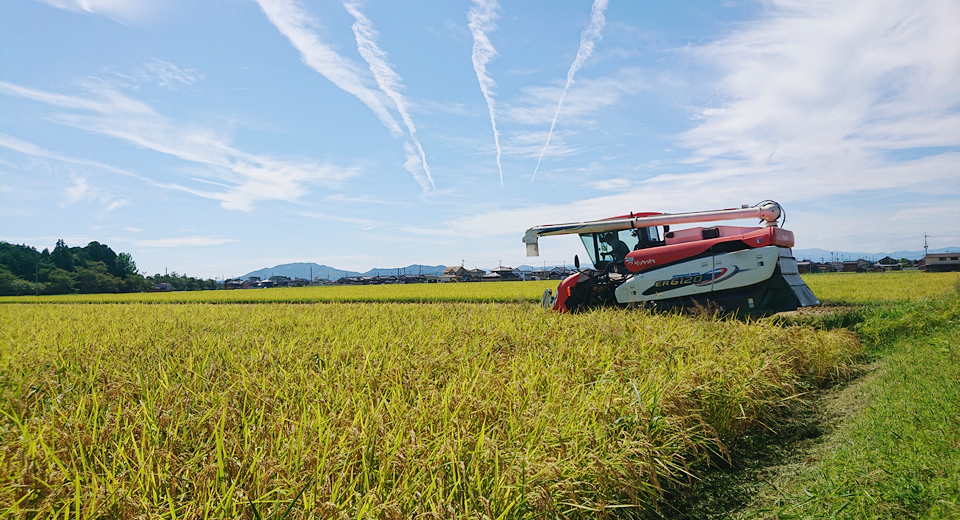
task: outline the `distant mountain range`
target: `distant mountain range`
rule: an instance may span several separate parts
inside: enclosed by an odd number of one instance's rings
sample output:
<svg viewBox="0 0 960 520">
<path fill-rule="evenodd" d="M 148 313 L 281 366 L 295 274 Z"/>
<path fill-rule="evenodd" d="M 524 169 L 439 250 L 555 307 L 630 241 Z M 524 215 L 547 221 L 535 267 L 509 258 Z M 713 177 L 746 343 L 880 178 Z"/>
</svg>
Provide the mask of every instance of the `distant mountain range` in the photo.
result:
<svg viewBox="0 0 960 520">
<path fill-rule="evenodd" d="M 441 276 L 445 266 L 431 266 L 415 264 L 400 268 L 376 268 L 362 273 L 354 271 L 343 270 L 321 264 L 311 263 L 289 263 L 250 272 L 237 278 L 245 280 L 251 277 L 258 277 L 265 280 L 273 276 L 285 276 L 291 278 L 311 279 L 311 275 L 320 279 L 335 280 L 345 277 L 364 276 L 387 276 L 401 274 L 419 274 Z"/>
<path fill-rule="evenodd" d="M 440 265 L 433 266 L 416 264 L 398 268 L 377 268 L 362 272 L 343 270 L 317 263 L 289 263 L 250 272 L 237 278 L 245 280 L 253 276 L 265 279 L 275 276 L 285 276 L 291 278 L 311 279 L 311 276 L 334 281 L 344 277 L 365 276 L 388 276 L 402 274 L 419 274 L 441 276 L 446 266 Z M 898 251 L 887 253 L 872 253 L 841 251 L 831 251 L 817 248 L 793 249 L 794 257 L 799 260 L 826 261 L 835 260 L 854 260 L 859 259 L 878 260 L 887 256 L 898 260 L 902 258 L 917 260 L 924 257 L 924 250 Z M 947 253 L 960 252 L 960 247 L 949 247 L 947 248 L 931 249 L 929 253 Z M 520 265 L 517 269 L 524 271 L 531 271 L 544 268 L 543 266 Z M 550 269 L 556 266 L 545 266 Z"/>
<path fill-rule="evenodd" d="M 904 258 L 911 260 L 918 260 L 924 258 L 925 254 L 923 250 L 899 251 L 890 252 L 872 253 L 841 251 L 833 251 L 816 248 L 810 248 L 808 249 L 793 249 L 794 257 L 798 260 L 809 260 L 818 262 L 822 261 L 841 260 L 855 260 L 859 259 L 878 260 L 888 256 L 897 260 Z M 930 249 L 929 253 L 947 253 L 960 252 L 960 247 L 946 247 L 948 248 Z"/>
</svg>

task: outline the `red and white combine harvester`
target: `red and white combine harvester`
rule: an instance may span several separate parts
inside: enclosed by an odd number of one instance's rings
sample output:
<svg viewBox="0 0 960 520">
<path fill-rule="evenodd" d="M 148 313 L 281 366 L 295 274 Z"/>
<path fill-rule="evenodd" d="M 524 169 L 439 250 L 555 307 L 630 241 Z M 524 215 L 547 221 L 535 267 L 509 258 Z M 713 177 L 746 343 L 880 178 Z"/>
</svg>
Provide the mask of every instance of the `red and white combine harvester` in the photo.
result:
<svg viewBox="0 0 960 520">
<path fill-rule="evenodd" d="M 702 307 L 739 315 L 770 314 L 820 304 L 818 299 L 800 277 L 790 248 L 794 245 L 793 233 L 777 226 L 783 210 L 776 202 L 766 201 L 752 207 L 676 214 L 640 213 L 587 222 L 538 226 L 528 229 L 523 238 L 528 256 L 539 256 L 538 241 L 539 236 L 579 234 L 595 269 L 579 269 L 579 259 L 574 257 L 579 272 L 562 280 L 554 296 L 549 288 L 544 293 L 543 304 L 560 312 L 573 312 L 583 309 L 603 306 L 641 304 L 660 309 Z M 758 217 L 764 225 L 760 227 L 715 226 L 671 230 L 670 226 Z"/>
</svg>

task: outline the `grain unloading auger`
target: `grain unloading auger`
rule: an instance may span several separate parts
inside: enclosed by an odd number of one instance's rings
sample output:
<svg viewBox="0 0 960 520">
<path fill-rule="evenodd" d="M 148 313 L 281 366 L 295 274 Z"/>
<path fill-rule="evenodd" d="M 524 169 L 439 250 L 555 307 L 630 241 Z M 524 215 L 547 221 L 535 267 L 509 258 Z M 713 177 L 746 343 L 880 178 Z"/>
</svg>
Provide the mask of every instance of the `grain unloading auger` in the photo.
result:
<svg viewBox="0 0 960 520">
<path fill-rule="evenodd" d="M 586 308 L 615 305 L 642 304 L 659 308 L 708 307 L 724 313 L 747 314 L 769 314 L 820 304 L 818 299 L 800 277 L 791 250 L 794 244 L 793 233 L 777 226 L 783 210 L 776 202 L 766 201 L 755 206 L 711 211 L 673 214 L 639 213 L 586 222 L 538 226 L 528 229 L 523 238 L 529 256 L 539 256 L 538 241 L 539 236 L 579 234 L 595 269 L 578 269 L 577 273 L 562 280 L 555 295 L 548 289 L 544 292 L 543 304 L 561 312 L 572 312 Z M 758 217 L 765 225 L 758 227 L 715 226 L 711 227 L 692 227 L 671 232 L 670 226 Z"/>
</svg>

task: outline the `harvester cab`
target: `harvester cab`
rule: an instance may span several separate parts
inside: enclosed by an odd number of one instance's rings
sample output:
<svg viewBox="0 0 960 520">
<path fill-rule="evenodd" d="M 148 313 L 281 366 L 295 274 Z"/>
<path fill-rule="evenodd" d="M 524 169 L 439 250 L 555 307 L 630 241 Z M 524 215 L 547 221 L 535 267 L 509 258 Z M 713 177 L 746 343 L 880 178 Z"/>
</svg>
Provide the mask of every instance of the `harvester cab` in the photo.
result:
<svg viewBox="0 0 960 520">
<path fill-rule="evenodd" d="M 770 314 L 820 303 L 800 277 L 791 250 L 794 244 L 793 233 L 777 226 L 783 212 L 778 203 L 766 201 L 756 206 L 703 212 L 670 214 L 652 213 L 631 214 L 594 221 L 532 227 L 524 235 L 528 256 L 539 256 L 538 237 L 551 235 L 578 234 L 593 265 L 593 269 L 581 269 L 561 282 L 555 295 L 549 288 L 544 294 L 543 303 L 561 312 L 611 305 L 645 304 L 655 308 L 712 307 L 724 313 L 743 314 Z M 690 228 L 672 231 L 670 225 L 730 220 L 757 217 L 765 224 L 761 227 L 718 226 Z"/>
</svg>

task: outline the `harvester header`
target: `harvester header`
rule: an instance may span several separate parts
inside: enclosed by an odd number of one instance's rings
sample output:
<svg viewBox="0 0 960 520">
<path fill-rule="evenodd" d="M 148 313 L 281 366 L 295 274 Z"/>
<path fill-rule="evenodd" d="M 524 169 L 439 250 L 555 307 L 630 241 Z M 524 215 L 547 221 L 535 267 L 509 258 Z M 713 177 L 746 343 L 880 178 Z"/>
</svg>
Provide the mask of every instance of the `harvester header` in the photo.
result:
<svg viewBox="0 0 960 520">
<path fill-rule="evenodd" d="M 766 222 L 766 226 L 775 226 L 782 213 L 782 209 L 778 203 L 769 201 L 756 206 L 743 205 L 739 208 L 670 214 L 666 213 L 641 213 L 598 220 L 573 223 L 540 225 L 532 227 L 526 230 L 522 241 L 526 244 L 526 256 L 531 257 L 539 256 L 538 237 L 571 234 L 597 233 L 611 231 L 618 231 L 648 227 L 754 218 Z"/>
</svg>

